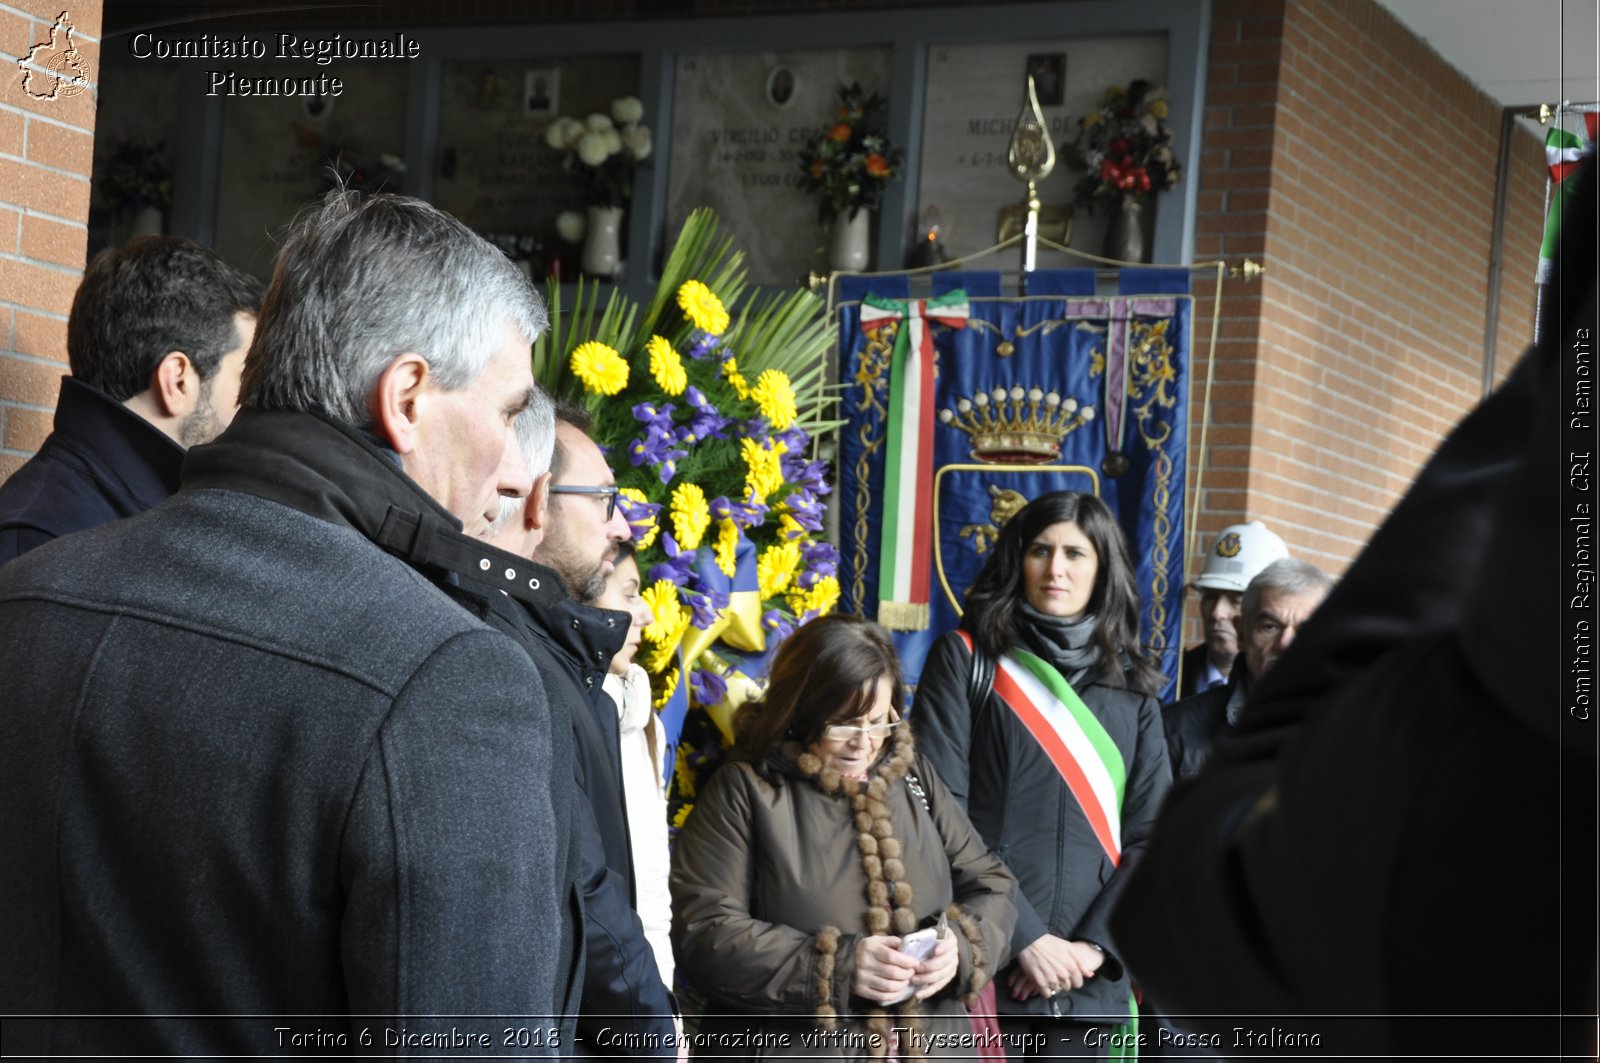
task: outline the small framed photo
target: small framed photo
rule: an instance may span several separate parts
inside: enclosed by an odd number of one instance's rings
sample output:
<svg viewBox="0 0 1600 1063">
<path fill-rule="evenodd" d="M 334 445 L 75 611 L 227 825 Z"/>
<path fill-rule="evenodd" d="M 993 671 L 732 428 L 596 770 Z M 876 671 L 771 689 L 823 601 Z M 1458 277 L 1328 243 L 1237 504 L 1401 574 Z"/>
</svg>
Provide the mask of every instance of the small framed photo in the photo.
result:
<svg viewBox="0 0 1600 1063">
<path fill-rule="evenodd" d="M 331 116 L 337 99 L 332 95 L 320 94 L 314 94 L 303 97 L 301 107 L 305 117 L 315 122 L 323 122 Z"/>
<path fill-rule="evenodd" d="M 771 68 L 766 81 L 766 95 L 769 102 L 778 107 L 787 107 L 792 101 L 799 86 L 794 70 L 786 66 L 780 65 Z"/>
<path fill-rule="evenodd" d="M 524 98 L 524 114 L 528 116 L 547 116 L 557 113 L 559 94 L 559 68 L 537 68 L 528 70 L 525 75 Z"/>
<path fill-rule="evenodd" d="M 1038 100 L 1041 107 L 1061 106 L 1064 101 L 1066 74 L 1066 53 L 1030 54 L 1026 60 L 1026 75 L 1032 76 Z"/>
</svg>

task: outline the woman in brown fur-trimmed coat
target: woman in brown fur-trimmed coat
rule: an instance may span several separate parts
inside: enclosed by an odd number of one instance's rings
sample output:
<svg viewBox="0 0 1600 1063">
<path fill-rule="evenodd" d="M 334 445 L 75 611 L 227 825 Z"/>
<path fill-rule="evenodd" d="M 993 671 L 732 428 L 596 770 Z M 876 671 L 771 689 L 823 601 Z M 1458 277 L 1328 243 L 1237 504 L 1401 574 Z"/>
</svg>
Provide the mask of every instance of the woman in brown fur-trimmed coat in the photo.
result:
<svg viewBox="0 0 1600 1063">
<path fill-rule="evenodd" d="M 709 1006 L 694 1047 L 702 1053 L 744 1057 L 815 1056 L 844 1058 L 974 1056 L 973 1031 L 965 1006 L 1004 962 L 1015 917 L 1015 878 L 985 846 L 900 724 L 901 682 L 896 650 L 881 628 L 860 618 L 834 615 L 811 622 L 786 639 L 773 661 L 767 699 L 739 711 L 732 761 L 706 785 L 676 844 L 671 879 L 674 948 L 680 975 L 706 996 Z M 937 923 L 943 914 L 949 930 L 926 961 L 914 962 L 898 951 L 902 936 Z"/>
</svg>

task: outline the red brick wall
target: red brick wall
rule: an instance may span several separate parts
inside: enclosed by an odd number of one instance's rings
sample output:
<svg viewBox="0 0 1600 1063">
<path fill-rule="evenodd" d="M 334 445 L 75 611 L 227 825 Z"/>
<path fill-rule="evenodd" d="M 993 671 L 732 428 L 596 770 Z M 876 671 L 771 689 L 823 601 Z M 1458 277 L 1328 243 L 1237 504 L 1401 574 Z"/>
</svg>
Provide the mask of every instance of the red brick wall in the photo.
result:
<svg viewBox="0 0 1600 1063">
<path fill-rule="evenodd" d="M 66 372 L 65 324 L 84 263 L 95 108 L 94 84 L 98 70 L 101 3 L 71 4 L 72 38 L 92 87 L 67 98 L 34 99 L 25 91 L 14 59 L 26 55 L 32 45 L 49 40 L 51 26 L 63 8 L 63 0 L 9 0 L 0 11 L 0 157 L 0 480 L 15 470 L 48 434 L 60 376 Z M 42 77 L 35 76 L 31 88 L 40 93 Z"/>
<path fill-rule="evenodd" d="M 1296 554 L 1337 573 L 1353 558 L 1445 433 L 1480 398 L 1501 108 L 1372 0 L 1219 0 L 1214 7 L 1195 257 L 1260 257 L 1268 270 L 1257 285 L 1227 281 L 1197 524 L 1201 549 L 1227 524 L 1259 517 L 1280 533 Z M 1532 275 L 1540 231 L 1543 180 L 1537 139 L 1519 132 L 1514 144 L 1495 361 L 1497 377 L 1503 376 L 1531 335 Z M 1209 285 L 1200 286 L 1196 339 L 1203 343 L 1210 329 Z M 1197 377 L 1192 410 L 1197 421 L 1203 411 L 1201 379 Z"/>
</svg>

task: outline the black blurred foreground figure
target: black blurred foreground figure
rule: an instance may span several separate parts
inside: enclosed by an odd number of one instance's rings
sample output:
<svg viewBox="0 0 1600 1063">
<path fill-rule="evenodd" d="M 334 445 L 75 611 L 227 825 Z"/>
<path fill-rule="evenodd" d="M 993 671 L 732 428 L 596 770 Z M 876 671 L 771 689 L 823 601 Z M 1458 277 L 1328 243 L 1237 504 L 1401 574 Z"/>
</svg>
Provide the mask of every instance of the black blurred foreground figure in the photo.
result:
<svg viewBox="0 0 1600 1063">
<path fill-rule="evenodd" d="M 1564 546 L 1594 547 L 1570 518 L 1594 490 L 1565 499 L 1574 398 L 1592 384 L 1596 328 L 1596 174 L 1591 157 L 1568 209 L 1560 251 L 1561 276 L 1542 312 L 1560 326 L 1529 352 L 1501 388 L 1459 425 L 1245 709 L 1236 734 L 1222 738 L 1203 773 L 1174 790 L 1111 923 L 1115 937 L 1150 998 L 1185 1028 L 1216 1034 L 1209 1046 L 1219 1055 L 1552 1056 L 1596 1057 L 1596 718 L 1573 715 L 1566 697 L 1579 621 L 1596 631 L 1593 605 L 1571 601 Z M 1575 450 L 1593 451 L 1591 427 Z"/>
</svg>

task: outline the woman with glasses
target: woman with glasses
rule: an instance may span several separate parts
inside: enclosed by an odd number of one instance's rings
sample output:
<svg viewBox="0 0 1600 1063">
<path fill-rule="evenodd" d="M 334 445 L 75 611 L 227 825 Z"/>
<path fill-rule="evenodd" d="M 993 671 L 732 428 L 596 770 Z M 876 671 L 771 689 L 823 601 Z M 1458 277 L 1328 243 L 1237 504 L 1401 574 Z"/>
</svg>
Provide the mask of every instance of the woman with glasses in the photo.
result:
<svg viewBox="0 0 1600 1063">
<path fill-rule="evenodd" d="M 1171 779 L 1156 692 L 1163 680 L 1138 646 L 1139 597 L 1123 534 L 1106 505 L 1093 495 L 1060 491 L 1037 498 L 1007 521 L 968 595 L 961 628 L 936 641 L 921 674 L 913 716 L 923 748 L 980 833 L 1017 875 L 1019 916 L 1011 944 L 1012 963 L 995 983 L 1001 1026 L 1011 1038 L 1026 1035 L 1052 1055 L 1101 1056 L 1139 1043 L 1134 1031 L 1107 1032 L 1131 1018 L 1131 983 L 1106 925 L 1118 891 L 1141 851 Z"/>
<path fill-rule="evenodd" d="M 766 698 L 739 711 L 730 762 L 707 783 L 676 844 L 671 881 L 674 947 L 679 975 L 707 998 L 708 1013 L 699 1030 L 699 1050 L 718 1055 L 838 1057 L 972 1055 L 971 1026 L 965 1005 L 1003 962 L 1015 915 L 1012 876 L 978 839 L 961 808 L 914 749 L 910 731 L 900 723 L 901 675 L 895 648 L 881 628 L 860 618 L 836 615 L 809 622 L 787 638 L 773 659 Z"/>
</svg>

